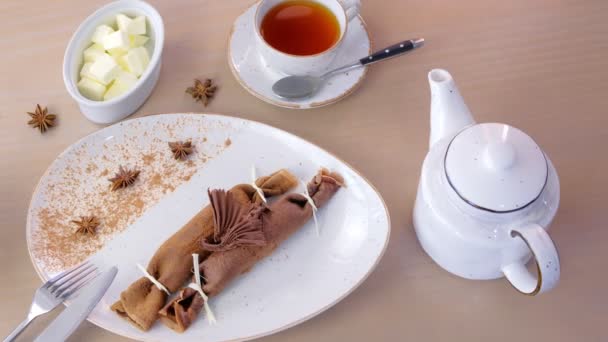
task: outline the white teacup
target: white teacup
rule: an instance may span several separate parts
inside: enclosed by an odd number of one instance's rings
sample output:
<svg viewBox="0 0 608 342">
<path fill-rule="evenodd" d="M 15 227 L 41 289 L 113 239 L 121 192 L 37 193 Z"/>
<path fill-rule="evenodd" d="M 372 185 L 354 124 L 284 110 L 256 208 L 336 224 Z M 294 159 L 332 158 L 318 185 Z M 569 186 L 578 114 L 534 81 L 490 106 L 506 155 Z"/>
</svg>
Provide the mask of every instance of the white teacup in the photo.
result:
<svg viewBox="0 0 608 342">
<path fill-rule="evenodd" d="M 288 75 L 319 74 L 327 70 L 337 54 L 346 34 L 349 22 L 359 15 L 360 0 L 313 0 L 325 6 L 331 11 L 338 21 L 340 28 L 340 36 L 334 45 L 322 52 L 311 55 L 295 55 L 283 52 L 276 49 L 267 43 L 262 36 L 260 29 L 263 20 L 267 13 L 274 7 L 281 3 L 285 2 L 285 0 L 262 0 L 259 4 L 255 16 L 254 23 L 256 44 L 257 50 L 266 63 L 273 69 Z"/>
</svg>

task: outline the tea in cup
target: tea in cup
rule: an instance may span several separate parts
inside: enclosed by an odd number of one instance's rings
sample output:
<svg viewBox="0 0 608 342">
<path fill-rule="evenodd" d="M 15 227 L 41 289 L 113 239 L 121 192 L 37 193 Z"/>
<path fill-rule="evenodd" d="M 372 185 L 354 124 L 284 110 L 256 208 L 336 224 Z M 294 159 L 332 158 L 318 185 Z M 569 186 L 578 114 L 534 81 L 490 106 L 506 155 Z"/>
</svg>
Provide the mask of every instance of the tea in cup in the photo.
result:
<svg viewBox="0 0 608 342">
<path fill-rule="evenodd" d="M 255 16 L 255 32 L 257 49 L 264 61 L 270 68 L 289 75 L 314 74 L 320 73 L 327 69 L 337 54 L 347 31 L 348 23 L 359 14 L 360 0 L 341 1 L 335 0 L 262 0 L 258 6 Z"/>
</svg>

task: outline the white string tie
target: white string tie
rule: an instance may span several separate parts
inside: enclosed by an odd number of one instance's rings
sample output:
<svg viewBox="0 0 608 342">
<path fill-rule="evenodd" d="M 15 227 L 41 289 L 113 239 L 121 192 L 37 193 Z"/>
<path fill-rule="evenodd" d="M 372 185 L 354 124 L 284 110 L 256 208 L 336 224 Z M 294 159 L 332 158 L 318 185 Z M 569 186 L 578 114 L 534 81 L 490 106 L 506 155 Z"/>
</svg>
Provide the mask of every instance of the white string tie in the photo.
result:
<svg viewBox="0 0 608 342">
<path fill-rule="evenodd" d="M 167 288 L 163 285 L 156 279 L 150 274 L 147 271 L 143 266 L 138 263 L 136 265 L 144 275 L 147 278 L 160 290 L 165 292 L 168 296 L 170 293 Z"/>
<path fill-rule="evenodd" d="M 256 176 L 256 170 L 255 165 L 252 165 L 251 172 L 251 179 L 252 177 L 251 185 L 256 191 L 265 204 L 267 201 L 264 195 L 264 194 L 263 190 L 259 187 L 257 186 L 256 181 L 257 177 Z"/>
<path fill-rule="evenodd" d="M 211 325 L 215 324 L 217 322 L 215 316 L 212 311 L 208 303 L 209 297 L 203 292 L 200 280 L 199 261 L 199 254 L 192 254 L 193 260 L 193 265 L 195 282 L 188 285 L 188 287 L 195 290 L 200 294 L 204 301 L 204 305 L 205 311 Z"/>
<path fill-rule="evenodd" d="M 319 238 L 320 234 L 320 229 L 319 227 L 316 213 L 318 209 L 314 201 L 310 195 L 306 184 L 304 181 L 300 180 L 300 181 L 304 187 L 304 192 L 300 194 L 305 198 L 310 205 L 312 209 L 312 213 L 316 230 L 317 235 Z"/>
</svg>

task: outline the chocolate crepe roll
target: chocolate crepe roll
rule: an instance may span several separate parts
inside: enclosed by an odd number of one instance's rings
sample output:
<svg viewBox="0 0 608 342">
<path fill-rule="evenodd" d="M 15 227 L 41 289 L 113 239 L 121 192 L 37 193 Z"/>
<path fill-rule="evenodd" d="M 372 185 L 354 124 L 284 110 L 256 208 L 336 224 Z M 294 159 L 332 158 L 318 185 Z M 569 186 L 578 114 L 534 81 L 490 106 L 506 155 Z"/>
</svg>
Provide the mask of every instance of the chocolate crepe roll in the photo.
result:
<svg viewBox="0 0 608 342">
<path fill-rule="evenodd" d="M 213 212 L 212 208 L 208 205 L 193 217 L 189 222 L 162 244 L 150 261 L 146 271 L 172 292 L 177 291 L 191 275 L 192 265 L 192 253 L 198 253 L 201 261 L 208 256 L 210 252 L 205 250 L 199 242 L 213 235 L 214 231 Z M 147 277 L 142 277 L 121 293 L 120 299 L 110 308 L 142 330 L 148 330 L 157 319 L 159 310 L 165 305 L 167 294 L 159 289 Z M 280 170 L 268 176 L 260 177 L 255 184 L 264 191 L 265 196 L 271 196 L 284 193 L 295 186 L 297 181 L 295 177 L 286 170 Z M 234 187 L 229 191 L 233 200 L 238 203 L 245 204 L 258 203 L 262 202 L 254 188 L 248 184 L 242 184 Z"/>
<path fill-rule="evenodd" d="M 271 254 L 277 246 L 312 218 L 312 208 L 305 197 L 299 194 L 286 194 L 278 199 L 269 206 L 269 210 L 261 216 L 266 243 L 262 246 L 241 246 L 234 248 L 227 247 L 214 252 L 200 264 L 199 269 L 205 280 L 203 291 L 210 296 L 218 294 L 230 281 L 251 268 L 261 259 Z M 308 191 L 317 208 L 321 208 L 337 191 L 343 182 L 341 177 L 334 173 L 330 173 L 326 170 L 321 170 L 317 176 L 308 184 Z M 203 245 L 207 249 L 212 249 L 212 245 L 204 241 Z"/>
<path fill-rule="evenodd" d="M 217 295 L 231 281 L 254 266 L 258 261 L 272 253 L 278 245 L 311 219 L 312 208 L 305 197 L 300 194 L 285 194 L 270 205 L 245 206 L 236 202 L 228 196 L 224 196 L 222 191 L 211 191 L 210 200 L 214 213 L 215 231 L 212 237 L 202 241 L 203 249 L 214 251 L 209 257 L 200 263 L 199 268 L 205 283 L 203 290 L 209 296 Z M 204 303 L 203 299 L 198 292 L 185 287 L 176 299 L 167 304 L 160 312 L 162 322 L 170 328 L 179 332 L 184 332 L 196 318 Z M 317 208 L 322 207 L 335 194 L 342 184 L 342 178 L 337 174 L 322 170 L 308 185 L 308 191 Z M 261 236 L 255 234 L 262 231 Z"/>
</svg>

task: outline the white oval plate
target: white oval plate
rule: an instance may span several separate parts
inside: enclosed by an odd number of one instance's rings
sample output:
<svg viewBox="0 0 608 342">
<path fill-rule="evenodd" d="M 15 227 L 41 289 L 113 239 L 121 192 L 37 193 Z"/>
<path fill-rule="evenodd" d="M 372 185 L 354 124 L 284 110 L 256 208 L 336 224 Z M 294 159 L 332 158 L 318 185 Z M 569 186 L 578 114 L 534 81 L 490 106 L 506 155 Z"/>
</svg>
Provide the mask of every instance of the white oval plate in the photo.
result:
<svg viewBox="0 0 608 342">
<path fill-rule="evenodd" d="M 138 156 L 152 147 L 162 145 L 161 154 L 166 147 L 166 141 L 193 139 L 197 147 L 192 159 L 207 158 L 190 177 L 146 208 L 137 218 L 122 231 L 104 236 L 105 244 L 92 258 L 100 267 L 118 265 L 118 275 L 108 291 L 89 317 L 91 322 L 114 333 L 142 341 L 221 341 L 251 339 L 280 331 L 304 321 L 324 311 L 341 300 L 363 282 L 380 260 L 388 243 L 390 231 L 389 215 L 380 195 L 369 182 L 345 163 L 326 151 L 294 135 L 260 123 L 227 116 L 199 114 L 165 114 L 134 119 L 101 129 L 70 146 L 54 161 L 40 181 L 32 197 L 27 220 L 27 241 L 34 266 L 42 279 L 46 280 L 61 269 L 53 264 L 53 257 L 36 251 L 41 227 L 40 211 L 57 203 L 50 203 L 52 190 L 82 179 L 87 187 L 108 186 L 107 177 L 91 176 L 89 170 L 80 172 L 95 163 L 101 168 L 108 156 L 107 149 L 134 144 L 139 150 L 123 149 L 122 159 L 125 165 L 141 164 Z M 206 191 L 207 187 L 228 188 L 235 184 L 250 182 L 250 167 L 255 164 L 259 175 L 267 174 L 281 168 L 286 168 L 306 182 L 323 166 L 342 174 L 347 186 L 339 191 L 326 207 L 319 209 L 320 237 L 316 235 L 314 225 L 310 222 L 279 247 L 275 253 L 262 261 L 210 301 L 219 323 L 210 326 L 203 314 L 184 334 L 177 334 L 158 322 L 147 332 L 140 331 L 110 311 L 109 307 L 130 284 L 141 276 L 135 265 L 138 261 L 145 265 L 161 243 L 175 232 L 208 202 Z M 88 200 L 78 198 L 80 192 L 64 191 L 62 203 L 68 203 L 70 213 L 86 213 Z M 147 167 L 142 167 L 142 174 L 133 187 L 121 191 L 137 192 L 152 187 L 146 177 Z M 66 234 L 74 234 L 68 220 L 65 224 Z M 163 162 L 173 162 L 168 154 Z M 103 219 L 99 234 L 103 234 Z M 71 177 L 63 177 L 67 171 Z"/>
</svg>

